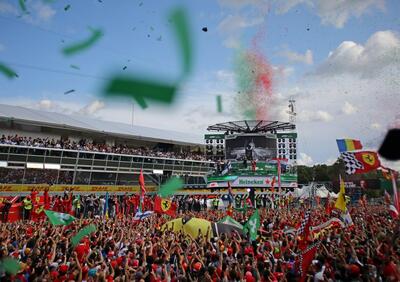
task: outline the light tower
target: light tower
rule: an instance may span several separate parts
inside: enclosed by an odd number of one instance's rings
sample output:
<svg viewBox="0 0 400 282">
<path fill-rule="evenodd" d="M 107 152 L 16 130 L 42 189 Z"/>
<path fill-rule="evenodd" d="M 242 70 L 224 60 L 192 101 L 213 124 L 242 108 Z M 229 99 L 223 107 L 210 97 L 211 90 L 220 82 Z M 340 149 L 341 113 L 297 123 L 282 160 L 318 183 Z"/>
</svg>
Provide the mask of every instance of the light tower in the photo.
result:
<svg viewBox="0 0 400 282">
<path fill-rule="evenodd" d="M 297 115 L 296 111 L 295 104 L 296 101 L 292 98 L 289 101 L 288 108 L 290 109 L 286 112 L 289 114 L 289 122 L 293 124 L 295 124 L 296 120 L 296 115 Z"/>
</svg>

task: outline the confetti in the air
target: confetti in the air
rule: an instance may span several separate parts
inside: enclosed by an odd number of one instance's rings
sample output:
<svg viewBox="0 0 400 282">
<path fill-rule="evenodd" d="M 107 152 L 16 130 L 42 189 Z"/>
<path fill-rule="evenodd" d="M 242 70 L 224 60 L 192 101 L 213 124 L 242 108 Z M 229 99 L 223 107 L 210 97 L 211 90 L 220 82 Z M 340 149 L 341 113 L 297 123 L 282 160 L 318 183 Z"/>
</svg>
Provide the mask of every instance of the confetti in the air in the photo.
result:
<svg viewBox="0 0 400 282">
<path fill-rule="evenodd" d="M 116 77 L 110 82 L 105 91 L 108 96 L 115 96 L 119 95 L 133 97 L 142 109 L 144 109 L 148 107 L 146 100 L 153 100 L 164 103 L 169 104 L 173 102 L 177 86 L 164 83 L 156 81 L 148 81 L 140 79 L 134 78 L 130 78 Z"/>
<path fill-rule="evenodd" d="M 140 2 L 139 5 L 140 8 L 143 4 L 143 2 Z"/>
<path fill-rule="evenodd" d="M 2 73 L 7 77 L 11 79 L 16 78 L 14 77 L 18 77 L 17 73 L 14 70 L 7 66 L 1 63 L 0 64 L 0 73 Z"/>
<path fill-rule="evenodd" d="M 222 99 L 221 95 L 217 95 L 219 96 L 216 96 L 217 104 L 217 112 L 221 113 L 222 111 Z"/>
<path fill-rule="evenodd" d="M 74 89 L 70 89 L 72 90 L 69 90 L 65 92 L 64 91 L 64 95 L 67 95 L 76 91 Z"/>
<path fill-rule="evenodd" d="M 203 32 L 207 32 L 208 30 L 208 28 L 207 27 L 203 27 L 202 30 Z"/>
<path fill-rule="evenodd" d="M 80 70 L 80 67 L 76 65 L 71 64 L 70 67 L 77 70 Z"/>
<path fill-rule="evenodd" d="M 174 177 L 170 179 L 165 183 L 165 184 L 161 186 L 159 193 L 159 194 L 162 198 L 166 198 L 167 197 L 175 194 L 177 190 L 182 189 L 184 183 L 182 179 L 180 178 Z"/>
<path fill-rule="evenodd" d="M 81 240 L 86 236 L 92 233 L 96 232 L 96 226 L 93 224 L 91 224 L 83 228 L 73 237 L 72 236 L 71 242 L 72 240 L 72 245 L 74 246 L 78 245 Z"/>
<path fill-rule="evenodd" d="M 71 5 L 68 4 L 68 5 L 64 7 L 64 11 L 68 11 L 70 9 Z"/>
<path fill-rule="evenodd" d="M 388 160 L 395 161 L 400 160 L 400 128 L 398 129 L 390 129 L 387 134 L 379 150 L 379 154 L 383 157 Z"/>
<path fill-rule="evenodd" d="M 253 41 L 253 48 L 248 50 L 239 52 L 236 60 L 235 69 L 235 73 L 238 90 L 238 94 L 235 98 L 235 103 L 238 110 L 243 117 L 247 119 L 254 119 L 261 120 L 268 119 L 270 114 L 272 99 L 272 93 L 273 71 L 265 56 L 261 53 L 257 47 L 257 44 L 261 37 L 258 34 Z"/>
<path fill-rule="evenodd" d="M 81 42 L 77 43 L 76 43 L 67 47 L 63 48 L 63 53 L 68 56 L 71 55 L 78 53 L 85 50 L 89 48 L 93 45 L 103 36 L 103 32 L 99 29 L 89 29 L 92 33 L 92 35 L 87 39 Z"/>
<path fill-rule="evenodd" d="M 24 13 L 28 13 L 25 3 L 25 0 L 19 0 L 19 5 L 21 9 Z"/>
<path fill-rule="evenodd" d="M 123 70 L 126 70 L 127 68 L 127 66 L 125 66 L 124 65 Z"/>
<path fill-rule="evenodd" d="M 121 76 L 117 75 L 111 80 L 105 88 L 105 96 L 126 96 L 134 98 L 140 107 L 144 109 L 148 107 L 146 100 L 151 100 L 166 104 L 170 104 L 173 103 L 178 88 L 182 79 L 188 75 L 192 67 L 192 60 L 191 39 L 189 32 L 188 22 L 184 10 L 180 9 L 176 9 L 170 14 L 174 24 L 174 30 L 177 36 L 181 51 L 182 57 L 182 70 L 180 78 L 179 76 L 178 82 L 172 83 L 161 82 L 160 80 L 156 79 L 147 80 L 142 78 Z"/>
<path fill-rule="evenodd" d="M 160 35 L 157 39 L 157 41 L 162 41 L 162 36 Z"/>
<path fill-rule="evenodd" d="M 20 269 L 20 263 L 16 259 L 9 257 L 5 257 L 2 261 L 1 263 L 2 267 L 6 273 L 13 275 L 17 274 Z"/>
<path fill-rule="evenodd" d="M 173 25 L 178 38 L 178 40 L 181 50 L 182 55 L 183 71 L 184 74 L 188 74 L 190 72 L 192 65 L 192 42 L 189 30 L 188 20 L 185 13 L 183 9 L 176 9 L 171 13 L 170 17 L 172 20 Z"/>
</svg>

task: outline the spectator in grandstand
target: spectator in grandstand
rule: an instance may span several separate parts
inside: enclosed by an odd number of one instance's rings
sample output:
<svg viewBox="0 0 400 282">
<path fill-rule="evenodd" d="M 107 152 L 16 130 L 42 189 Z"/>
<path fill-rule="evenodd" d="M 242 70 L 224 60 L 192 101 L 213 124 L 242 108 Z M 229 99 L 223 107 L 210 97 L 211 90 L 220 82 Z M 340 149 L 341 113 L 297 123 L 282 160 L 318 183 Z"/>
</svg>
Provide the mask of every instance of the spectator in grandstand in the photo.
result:
<svg viewBox="0 0 400 282">
<path fill-rule="evenodd" d="M 136 155 L 154 157 L 185 159 L 198 160 L 205 160 L 205 155 L 200 152 L 175 152 L 163 151 L 159 149 L 152 149 L 143 147 L 139 148 L 130 148 L 125 145 L 118 145 L 112 146 L 105 144 L 96 144 L 85 139 L 82 139 L 77 142 L 67 139 L 62 139 L 58 140 L 47 138 L 36 138 L 14 135 L 16 136 L 6 136 L 3 134 L 0 140 L 0 144 L 27 146 L 36 147 L 53 148 L 100 152 L 109 153 Z"/>
</svg>

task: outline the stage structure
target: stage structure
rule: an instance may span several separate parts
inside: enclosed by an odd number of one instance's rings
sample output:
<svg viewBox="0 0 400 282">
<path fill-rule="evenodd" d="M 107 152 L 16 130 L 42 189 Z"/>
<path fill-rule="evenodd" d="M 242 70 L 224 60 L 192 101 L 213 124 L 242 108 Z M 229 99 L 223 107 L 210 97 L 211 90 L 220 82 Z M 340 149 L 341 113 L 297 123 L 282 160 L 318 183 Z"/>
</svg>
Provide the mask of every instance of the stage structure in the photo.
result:
<svg viewBox="0 0 400 282">
<path fill-rule="evenodd" d="M 273 186 L 275 189 L 284 188 L 297 187 L 297 138 L 296 127 L 294 123 L 288 122 L 257 120 L 243 120 L 241 121 L 233 121 L 211 125 L 206 129 L 210 132 L 205 135 L 205 139 L 206 153 L 208 158 L 214 160 L 217 164 L 216 173 L 207 177 L 207 184 L 209 188 L 224 188 L 228 186 L 229 181 L 232 187 L 261 188 L 271 189 Z"/>
</svg>

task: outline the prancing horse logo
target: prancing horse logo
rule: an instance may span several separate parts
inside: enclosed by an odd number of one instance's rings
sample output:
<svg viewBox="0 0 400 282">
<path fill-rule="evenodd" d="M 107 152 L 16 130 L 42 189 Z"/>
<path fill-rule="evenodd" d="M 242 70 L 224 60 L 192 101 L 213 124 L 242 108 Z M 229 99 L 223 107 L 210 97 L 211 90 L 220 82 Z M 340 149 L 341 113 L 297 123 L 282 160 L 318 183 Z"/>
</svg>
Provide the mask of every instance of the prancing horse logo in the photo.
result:
<svg viewBox="0 0 400 282">
<path fill-rule="evenodd" d="M 168 200 L 162 200 L 161 203 L 161 207 L 163 211 L 165 211 L 169 210 L 171 206 L 171 202 Z"/>
<path fill-rule="evenodd" d="M 374 155 L 369 153 L 366 153 L 362 155 L 362 158 L 364 162 L 371 166 L 375 163 L 375 157 Z"/>
</svg>

